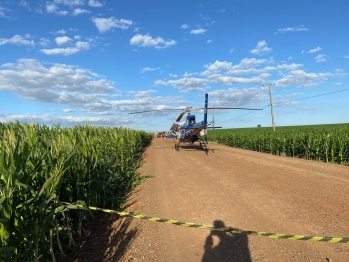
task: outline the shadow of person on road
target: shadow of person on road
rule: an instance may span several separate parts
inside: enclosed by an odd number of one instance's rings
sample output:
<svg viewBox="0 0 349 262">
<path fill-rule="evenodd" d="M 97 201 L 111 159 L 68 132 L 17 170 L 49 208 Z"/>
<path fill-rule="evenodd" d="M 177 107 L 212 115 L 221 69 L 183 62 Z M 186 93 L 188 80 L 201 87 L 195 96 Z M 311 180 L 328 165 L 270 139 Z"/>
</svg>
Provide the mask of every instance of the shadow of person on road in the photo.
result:
<svg viewBox="0 0 349 262">
<path fill-rule="evenodd" d="M 205 251 L 202 261 L 204 262 L 219 261 L 228 261 L 247 262 L 251 262 L 250 252 L 249 252 L 247 235 L 241 234 L 234 234 L 227 232 L 218 231 L 214 230 L 216 231 L 211 231 L 210 235 L 206 239 L 204 247 Z M 220 220 L 214 220 L 214 227 L 225 227 L 224 222 Z"/>
</svg>

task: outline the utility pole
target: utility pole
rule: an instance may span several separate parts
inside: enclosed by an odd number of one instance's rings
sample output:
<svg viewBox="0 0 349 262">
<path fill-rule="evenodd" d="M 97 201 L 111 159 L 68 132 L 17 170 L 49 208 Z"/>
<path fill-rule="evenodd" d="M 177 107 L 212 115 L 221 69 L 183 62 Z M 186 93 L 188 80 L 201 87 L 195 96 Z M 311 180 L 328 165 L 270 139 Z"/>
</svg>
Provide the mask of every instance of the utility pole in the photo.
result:
<svg viewBox="0 0 349 262">
<path fill-rule="evenodd" d="M 275 131 L 274 115 L 272 100 L 272 93 L 271 86 L 275 86 L 275 84 L 269 84 L 268 86 L 270 98 L 270 105 L 271 109 L 272 121 L 273 131 Z"/>
</svg>

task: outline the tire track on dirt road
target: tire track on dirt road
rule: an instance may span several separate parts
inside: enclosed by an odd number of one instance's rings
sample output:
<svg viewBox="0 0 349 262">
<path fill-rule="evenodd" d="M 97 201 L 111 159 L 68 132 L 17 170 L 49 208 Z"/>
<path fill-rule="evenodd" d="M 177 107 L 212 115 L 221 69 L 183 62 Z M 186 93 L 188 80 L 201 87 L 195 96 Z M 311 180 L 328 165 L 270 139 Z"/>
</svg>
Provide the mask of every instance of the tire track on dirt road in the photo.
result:
<svg viewBox="0 0 349 262">
<path fill-rule="evenodd" d="M 165 139 L 154 139 L 151 146 L 147 151 L 146 166 L 139 171 L 144 175 L 155 174 L 155 178 L 146 180 L 141 186 L 139 192 L 131 198 L 139 203 L 126 211 L 140 211 L 144 214 L 177 220 L 211 225 L 215 223 L 223 223 L 228 226 L 249 230 L 306 235 L 326 235 L 338 237 L 349 236 L 349 211 L 348 207 L 349 183 L 349 168 L 335 165 L 275 156 L 217 145 L 209 145 L 215 152 L 209 151 L 207 155 L 196 146 L 184 145 L 179 153 L 174 150 L 173 141 Z M 138 236 L 130 246 L 126 261 L 211 261 L 215 260 L 224 261 L 329 261 L 346 261 L 349 256 L 349 245 L 343 244 L 309 242 L 262 238 L 262 237 L 220 234 L 213 234 L 209 231 L 150 222 L 146 221 L 137 221 L 134 225 L 142 229 Z"/>
</svg>

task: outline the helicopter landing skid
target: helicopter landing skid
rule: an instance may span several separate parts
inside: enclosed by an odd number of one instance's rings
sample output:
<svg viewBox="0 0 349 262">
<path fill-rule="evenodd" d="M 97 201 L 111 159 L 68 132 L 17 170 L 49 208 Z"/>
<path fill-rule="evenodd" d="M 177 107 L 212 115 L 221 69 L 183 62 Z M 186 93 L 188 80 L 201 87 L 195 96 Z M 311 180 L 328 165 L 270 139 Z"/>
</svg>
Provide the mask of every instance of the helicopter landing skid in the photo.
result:
<svg viewBox="0 0 349 262">
<path fill-rule="evenodd" d="M 208 154 L 209 148 L 208 148 L 206 143 L 204 142 L 199 142 L 200 148 L 201 148 L 206 152 L 204 153 Z"/>
<path fill-rule="evenodd" d="M 206 143 L 204 142 L 199 142 L 200 144 L 200 148 L 202 148 L 206 153 L 207 154 L 208 154 L 209 148 L 208 148 Z M 178 151 L 179 153 L 180 149 L 180 142 L 176 143 L 175 142 L 175 147 L 176 151 Z M 213 150 L 212 151 L 213 153 Z"/>
</svg>

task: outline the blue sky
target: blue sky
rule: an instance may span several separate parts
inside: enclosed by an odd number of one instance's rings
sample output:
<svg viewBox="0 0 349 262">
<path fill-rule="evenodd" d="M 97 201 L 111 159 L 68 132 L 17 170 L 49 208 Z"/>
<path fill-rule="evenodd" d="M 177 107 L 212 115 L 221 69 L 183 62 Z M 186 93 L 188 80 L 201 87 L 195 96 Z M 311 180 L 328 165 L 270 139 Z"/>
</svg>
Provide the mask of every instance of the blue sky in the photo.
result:
<svg viewBox="0 0 349 262">
<path fill-rule="evenodd" d="M 49 1 L 1 0 L 0 5 L 0 121 L 36 122 L 51 125 L 58 123 L 62 126 L 90 123 L 89 125 L 122 126 L 149 131 L 168 130 L 180 112 L 164 111 L 132 115 L 128 112 L 169 108 L 204 107 L 204 92 L 209 93 L 209 106 L 264 108 L 264 110 L 251 113 L 239 110 L 229 110 L 215 111 L 215 124 L 228 128 L 271 126 L 268 85 L 275 84 L 272 88 L 276 126 L 339 123 L 348 123 L 349 71 L 349 6 L 347 1 L 252 0 L 180 1 L 151 1 L 53 0 Z M 197 120 L 203 119 L 202 112 L 197 111 Z M 331 92 L 338 92 L 329 95 L 307 98 Z M 212 111 L 207 118 L 212 119 Z"/>
</svg>

